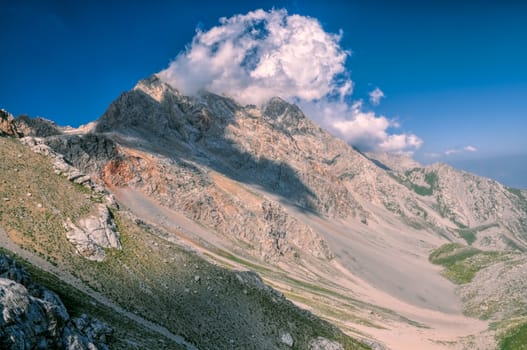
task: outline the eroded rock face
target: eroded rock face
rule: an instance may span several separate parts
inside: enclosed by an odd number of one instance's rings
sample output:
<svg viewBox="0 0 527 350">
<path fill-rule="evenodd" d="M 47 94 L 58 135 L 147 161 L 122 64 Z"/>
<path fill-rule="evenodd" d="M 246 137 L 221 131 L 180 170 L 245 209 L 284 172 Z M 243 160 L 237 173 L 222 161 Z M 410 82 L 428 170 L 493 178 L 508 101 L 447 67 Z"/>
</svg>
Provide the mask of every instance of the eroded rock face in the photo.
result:
<svg viewBox="0 0 527 350">
<path fill-rule="evenodd" d="M 82 185 L 95 191 L 101 193 L 105 193 L 104 189 L 99 185 L 88 175 L 82 172 L 77 168 L 73 166 L 67 161 L 63 155 L 55 151 L 49 146 L 46 143 L 45 138 L 28 136 L 20 139 L 22 143 L 29 147 L 33 152 L 45 155 L 50 158 L 56 174 L 62 175 L 72 182 Z"/>
<path fill-rule="evenodd" d="M 19 137 L 20 133 L 19 132 L 14 124 L 14 117 L 8 112 L 2 109 L 0 109 L 0 136 L 4 136 Z"/>
<path fill-rule="evenodd" d="M 78 253 L 90 260 L 99 261 L 104 260 L 105 254 L 104 249 L 110 248 L 117 249 L 122 249 L 116 225 L 110 212 L 105 204 L 98 204 L 96 213 L 80 220 L 76 226 L 69 218 L 65 225 L 68 230 L 67 239 L 75 245 Z"/>
<path fill-rule="evenodd" d="M 113 331 L 109 326 L 86 315 L 76 318 L 71 318 L 66 308 L 60 299 L 54 292 L 33 283 L 28 273 L 17 263 L 4 255 L 0 255 L 0 349 L 67 349 L 84 350 L 109 349 L 105 343 Z"/>
<path fill-rule="evenodd" d="M 62 134 L 62 129 L 52 121 L 41 117 L 31 118 L 26 115 L 22 115 L 15 118 L 14 123 L 20 133 L 24 136 L 45 137 Z"/>
<path fill-rule="evenodd" d="M 297 247 L 313 256 L 329 260 L 334 257 L 331 251 L 324 241 L 308 226 L 303 224 L 293 217 L 289 215 L 279 203 L 269 200 L 265 200 L 262 204 L 263 215 L 267 236 L 264 241 L 263 245 L 266 251 L 278 255 L 286 255 L 290 253 L 293 247 Z"/>
<path fill-rule="evenodd" d="M 30 295 L 26 287 L 12 280 L 0 278 L 0 305 L 2 305 L 2 317 L 0 320 L 0 343 L 2 349 L 19 349 L 46 348 L 59 345 L 59 331 L 63 329 L 65 323 L 69 320 L 69 316 L 62 303 L 58 303 L 56 298 L 54 303 L 48 300 L 36 298 Z M 47 299 L 51 299 L 48 295 Z"/>
</svg>

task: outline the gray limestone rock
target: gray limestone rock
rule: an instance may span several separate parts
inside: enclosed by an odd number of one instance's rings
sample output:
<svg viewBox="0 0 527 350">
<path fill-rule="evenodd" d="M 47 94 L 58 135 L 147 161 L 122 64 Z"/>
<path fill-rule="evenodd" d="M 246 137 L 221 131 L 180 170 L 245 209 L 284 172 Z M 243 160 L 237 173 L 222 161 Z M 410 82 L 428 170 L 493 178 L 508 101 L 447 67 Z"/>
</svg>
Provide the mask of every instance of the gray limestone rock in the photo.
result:
<svg viewBox="0 0 527 350">
<path fill-rule="evenodd" d="M 69 218 L 65 225 L 68 230 L 67 239 L 75 245 L 78 253 L 90 260 L 99 261 L 103 261 L 105 256 L 104 249 L 110 248 L 117 249 L 121 249 L 119 234 L 115 223 L 108 208 L 103 204 L 99 204 L 95 213 L 87 217 L 80 219 L 76 226 Z"/>
<path fill-rule="evenodd" d="M 339 343 L 335 341 L 329 340 L 323 337 L 317 337 L 317 338 L 310 341 L 309 346 L 309 350 L 344 350 L 344 347 Z"/>
<path fill-rule="evenodd" d="M 280 339 L 282 343 L 289 347 L 292 347 L 294 344 L 294 340 L 292 336 L 289 332 L 284 332 L 280 334 Z"/>
<path fill-rule="evenodd" d="M 46 137 L 54 135 L 58 135 L 62 134 L 62 129 L 52 121 L 41 117 L 31 118 L 27 115 L 23 115 L 17 117 L 14 121 L 18 131 L 24 136 L 41 137 Z"/>
<path fill-rule="evenodd" d="M 113 330 L 105 324 L 86 315 L 72 319 L 58 295 L 51 291 L 33 283 L 28 274 L 18 263 L 0 253 L 0 296 L 0 349 L 50 349 L 87 350 L 108 349 L 106 343 Z"/>
</svg>

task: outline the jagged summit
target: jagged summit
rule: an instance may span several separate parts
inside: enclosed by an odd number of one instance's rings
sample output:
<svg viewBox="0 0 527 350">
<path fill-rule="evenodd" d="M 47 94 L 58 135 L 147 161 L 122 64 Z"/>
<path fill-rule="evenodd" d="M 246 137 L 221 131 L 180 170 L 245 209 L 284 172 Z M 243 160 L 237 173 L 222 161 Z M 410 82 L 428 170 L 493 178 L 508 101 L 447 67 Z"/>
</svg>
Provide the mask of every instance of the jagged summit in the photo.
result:
<svg viewBox="0 0 527 350">
<path fill-rule="evenodd" d="M 304 118 L 303 113 L 296 106 L 291 104 L 279 97 L 272 97 L 266 102 L 262 105 L 262 109 L 264 113 L 271 118 L 277 118 L 287 113 L 291 109 L 295 109 L 294 114 L 300 118 Z"/>
<path fill-rule="evenodd" d="M 147 78 L 140 80 L 135 86 L 132 90 L 137 90 L 142 91 L 150 96 L 159 102 L 162 102 L 165 94 L 168 93 L 176 95 L 180 95 L 179 91 L 175 89 L 168 84 L 162 81 L 162 80 L 157 74 L 153 74 Z"/>
</svg>

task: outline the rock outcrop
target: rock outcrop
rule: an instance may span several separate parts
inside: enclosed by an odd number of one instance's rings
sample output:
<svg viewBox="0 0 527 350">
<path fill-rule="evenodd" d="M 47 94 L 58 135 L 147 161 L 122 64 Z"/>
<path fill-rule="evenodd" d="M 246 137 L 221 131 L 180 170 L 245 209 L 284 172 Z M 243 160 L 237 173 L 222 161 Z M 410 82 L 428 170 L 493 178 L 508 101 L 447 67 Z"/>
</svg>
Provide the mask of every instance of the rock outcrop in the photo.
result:
<svg viewBox="0 0 527 350">
<path fill-rule="evenodd" d="M 459 291 L 464 303 L 465 312 L 471 316 L 483 319 L 488 319 L 496 321 L 507 319 L 512 319 L 517 316 L 523 314 L 527 307 L 527 256 L 520 254 L 510 254 L 505 260 L 489 266 L 478 272 L 472 282 L 461 286 Z"/>
<path fill-rule="evenodd" d="M 31 118 L 26 115 L 22 115 L 15 118 L 14 122 L 20 134 L 24 136 L 41 137 L 47 137 L 62 134 L 62 129 L 58 126 L 52 121 L 41 117 Z"/>
<path fill-rule="evenodd" d="M 105 259 L 105 249 L 121 249 L 121 245 L 119 236 L 116 225 L 111 214 L 106 205 L 100 204 L 96 206 L 96 211 L 94 214 L 79 220 L 78 225 L 75 225 L 70 219 L 64 224 L 68 231 L 67 236 L 68 240 L 74 244 L 78 253 L 90 260 L 101 261 Z"/>
<path fill-rule="evenodd" d="M 312 340 L 309 344 L 309 350 L 344 350 L 344 349 L 340 343 L 333 341 L 327 339 L 323 337 L 319 337 L 317 338 Z"/>
<path fill-rule="evenodd" d="M 26 115 L 15 118 L 11 114 L 0 108 L 0 136 L 9 136 L 18 138 L 26 136 L 45 137 L 62 134 L 62 129 L 53 122 L 42 117 L 32 118 Z"/>
<path fill-rule="evenodd" d="M 28 136 L 21 138 L 21 142 L 31 148 L 33 152 L 45 155 L 50 158 L 56 174 L 63 175 L 71 181 L 78 184 L 83 185 L 90 189 L 100 193 L 106 193 L 105 189 L 95 181 L 90 176 L 81 171 L 76 167 L 70 164 L 65 158 L 65 156 L 52 149 L 46 142 L 45 138 Z"/>
<path fill-rule="evenodd" d="M 17 129 L 14 123 L 14 118 L 11 114 L 6 111 L 2 109 L 0 109 L 0 136 L 20 137 L 20 133 Z"/>
<path fill-rule="evenodd" d="M 17 263 L 0 253 L 0 306 L 2 312 L 0 316 L 0 349 L 66 349 L 85 350 L 108 349 L 106 344 L 113 330 L 105 324 L 85 315 L 73 318 L 69 314 L 61 300 L 54 292 L 33 283 L 28 273 Z"/>
<path fill-rule="evenodd" d="M 527 251 L 527 198 L 522 191 L 504 186 L 496 181 L 455 169 L 445 164 L 434 164 L 426 167 L 416 168 L 398 174 L 403 184 L 416 193 L 414 209 L 423 213 L 424 208 L 429 213 L 435 212 L 436 219 L 428 222 L 437 225 L 441 221 L 453 224 L 447 229 L 455 235 L 464 233 L 473 236 L 471 244 L 484 249 L 512 250 Z M 428 220 L 421 214 L 424 222 Z"/>
</svg>

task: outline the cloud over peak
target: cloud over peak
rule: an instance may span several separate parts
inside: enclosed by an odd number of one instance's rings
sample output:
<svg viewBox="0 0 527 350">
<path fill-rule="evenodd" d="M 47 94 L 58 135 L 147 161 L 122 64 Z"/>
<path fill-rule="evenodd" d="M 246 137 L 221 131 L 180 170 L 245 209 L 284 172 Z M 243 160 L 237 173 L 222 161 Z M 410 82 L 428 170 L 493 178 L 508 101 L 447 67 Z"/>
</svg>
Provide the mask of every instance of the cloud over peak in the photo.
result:
<svg viewBox="0 0 527 350">
<path fill-rule="evenodd" d="M 265 11 L 260 9 L 248 13 L 220 19 L 220 24 L 206 31 L 198 29 L 190 45 L 171 62 L 168 68 L 158 73 L 162 79 L 184 93 L 191 95 L 203 89 L 219 94 L 225 94 L 245 104 L 260 104 L 275 96 L 297 103 L 304 109 L 306 115 L 331 132 L 364 150 L 407 151 L 419 148 L 423 141 L 413 134 L 390 134 L 387 129 L 399 127 L 397 123 L 362 108 L 362 101 L 348 102 L 354 86 L 345 64 L 350 52 L 340 46 L 341 32 L 337 34 L 327 33 L 317 19 L 299 15 L 289 15 L 285 9 Z M 377 105 L 385 94 L 377 88 L 370 93 L 371 105 Z"/>
<path fill-rule="evenodd" d="M 296 15 L 288 15 L 286 10 L 272 10 L 267 12 L 260 9 L 246 14 L 220 19 L 220 25 L 206 31 L 198 30 L 191 44 L 185 52 L 180 53 L 167 69 L 160 73 L 162 78 L 189 95 L 203 89 L 230 96 L 243 103 L 260 104 L 274 96 L 280 96 L 286 99 L 296 98 L 308 100 L 318 99 L 329 94 L 345 95 L 350 92 L 352 86 L 344 65 L 349 53 L 339 46 L 340 34 L 330 34 L 325 32 L 317 19 Z"/>
</svg>

